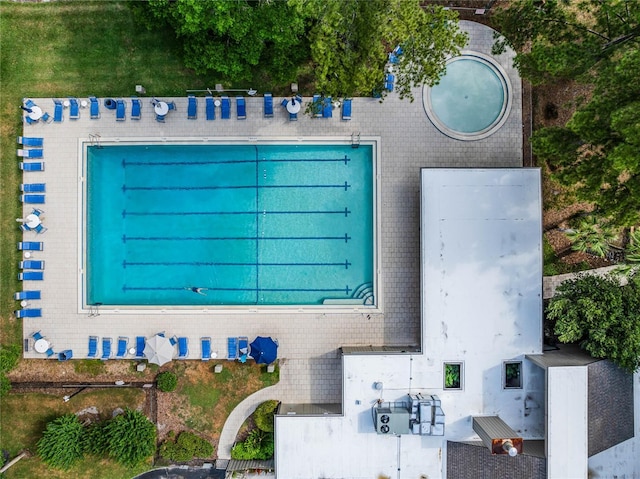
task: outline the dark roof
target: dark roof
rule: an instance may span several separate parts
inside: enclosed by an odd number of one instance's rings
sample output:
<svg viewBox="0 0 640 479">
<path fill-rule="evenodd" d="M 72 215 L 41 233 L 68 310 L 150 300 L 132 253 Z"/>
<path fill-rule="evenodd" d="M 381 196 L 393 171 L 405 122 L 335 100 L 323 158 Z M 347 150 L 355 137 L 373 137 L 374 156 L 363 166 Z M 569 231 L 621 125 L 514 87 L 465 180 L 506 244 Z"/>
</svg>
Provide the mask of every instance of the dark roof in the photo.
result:
<svg viewBox="0 0 640 479">
<path fill-rule="evenodd" d="M 506 455 L 492 455 L 488 449 L 481 443 L 467 443 L 447 441 L 447 464 L 446 479 L 492 479 L 498 477 L 502 479 L 546 479 L 546 460 L 540 457 L 524 454 L 513 457 Z"/>
<path fill-rule="evenodd" d="M 599 361 L 588 365 L 588 455 L 592 456 L 626 440 L 634 437 L 634 408 L 633 375 L 621 369 L 609 361 Z"/>
</svg>

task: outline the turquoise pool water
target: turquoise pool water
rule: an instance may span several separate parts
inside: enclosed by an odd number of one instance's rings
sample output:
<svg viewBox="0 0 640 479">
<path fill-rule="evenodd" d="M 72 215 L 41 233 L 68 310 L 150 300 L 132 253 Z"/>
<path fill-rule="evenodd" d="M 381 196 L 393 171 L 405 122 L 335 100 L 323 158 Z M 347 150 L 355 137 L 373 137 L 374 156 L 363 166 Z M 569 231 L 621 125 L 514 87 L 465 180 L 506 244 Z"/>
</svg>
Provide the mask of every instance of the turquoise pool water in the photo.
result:
<svg viewBox="0 0 640 479">
<path fill-rule="evenodd" d="M 86 263 L 87 304 L 120 305 L 318 305 L 330 300 L 362 300 L 368 304 L 373 302 L 374 229 L 373 146 L 364 144 L 355 149 L 350 146 L 303 145 L 136 145 L 91 147 L 87 148 Z M 203 288 L 204 295 L 193 292 L 192 287 Z"/>
</svg>

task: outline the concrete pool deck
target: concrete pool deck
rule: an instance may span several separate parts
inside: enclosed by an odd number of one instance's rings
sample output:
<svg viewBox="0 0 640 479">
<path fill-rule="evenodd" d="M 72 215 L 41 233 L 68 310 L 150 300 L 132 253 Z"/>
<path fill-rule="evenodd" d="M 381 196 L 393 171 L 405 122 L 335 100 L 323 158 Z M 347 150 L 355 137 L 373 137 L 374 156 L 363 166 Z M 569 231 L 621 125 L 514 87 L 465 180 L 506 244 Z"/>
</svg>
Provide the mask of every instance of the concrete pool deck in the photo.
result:
<svg viewBox="0 0 640 479">
<path fill-rule="evenodd" d="M 297 122 L 290 122 L 286 110 L 280 106 L 280 98 L 274 98 L 274 118 L 263 118 L 262 97 L 247 97 L 247 120 L 235 120 L 235 100 L 232 96 L 232 120 L 221 120 L 218 108 L 216 121 L 206 121 L 204 98 L 199 98 L 197 120 L 187 120 L 187 97 L 175 98 L 177 110 L 167 115 L 166 123 L 156 123 L 149 97 L 142 97 L 142 118 L 138 121 L 130 120 L 130 103 L 127 99 L 126 121 L 117 123 L 114 111 L 101 107 L 101 119 L 91 121 L 88 109 L 81 109 L 79 120 L 69 120 L 67 109 L 63 123 L 24 125 L 24 136 L 44 137 L 45 172 L 24 172 L 23 183 L 47 183 L 44 225 L 49 228 L 45 234 L 24 233 L 24 241 L 44 241 L 44 251 L 33 253 L 32 258 L 46 260 L 45 281 L 25 281 L 23 290 L 41 289 L 43 298 L 29 306 L 43 309 L 43 318 L 24 320 L 24 338 L 38 330 L 51 341 L 55 350 L 73 349 L 75 358 L 86 358 L 89 336 L 111 337 L 116 343 L 118 336 L 128 336 L 130 347 L 138 335 L 149 336 L 161 331 L 189 338 L 190 359 L 200 358 L 199 337 L 212 337 L 212 350 L 224 359 L 227 337 L 267 335 L 278 339 L 284 381 L 279 388 L 280 400 L 287 403 L 337 403 L 341 401 L 341 363 L 338 348 L 342 346 L 392 345 L 420 345 L 420 167 L 522 167 L 522 117 L 521 86 L 508 54 L 495 57 L 507 72 L 512 82 L 513 107 L 505 124 L 493 136 L 477 141 L 461 141 L 449 138 L 437 130 L 427 118 L 422 103 L 422 88 L 414 89 L 415 102 L 400 101 L 394 92 L 382 103 L 372 98 L 354 98 L 351 121 L 341 121 L 339 109 L 334 110 L 332 119 L 314 118 L 299 113 Z M 371 314 L 364 308 L 338 313 L 327 312 L 300 313 L 294 310 L 284 312 L 244 311 L 191 314 L 187 311 L 143 312 L 139 314 L 107 313 L 92 317 L 78 313 L 78 259 L 80 234 L 78 144 L 94 134 L 104 138 L 240 137 L 285 137 L 294 139 L 315 136 L 350 137 L 353 133 L 380 137 L 381 154 L 379 203 L 380 207 L 379 235 L 382 312 Z M 493 39 L 486 26 L 462 21 L 460 26 L 471 34 L 467 49 L 489 54 Z M 33 99 L 43 110 L 53 114 L 53 100 Z M 26 358 L 45 358 L 30 348 Z M 24 215 L 32 209 L 25 204 Z"/>
</svg>

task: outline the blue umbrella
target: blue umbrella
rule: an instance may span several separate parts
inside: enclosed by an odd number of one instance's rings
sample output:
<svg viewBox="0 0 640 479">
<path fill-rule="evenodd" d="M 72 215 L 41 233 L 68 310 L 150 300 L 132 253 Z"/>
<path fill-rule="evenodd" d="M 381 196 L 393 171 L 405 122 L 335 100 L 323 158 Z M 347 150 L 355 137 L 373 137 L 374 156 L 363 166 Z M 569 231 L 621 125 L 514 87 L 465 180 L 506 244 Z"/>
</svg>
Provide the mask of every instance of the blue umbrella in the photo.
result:
<svg viewBox="0 0 640 479">
<path fill-rule="evenodd" d="M 270 337 L 264 337 L 258 336 L 250 345 L 250 356 L 253 357 L 258 364 L 269 364 L 275 361 L 277 357 L 277 352 L 278 344 Z"/>
</svg>

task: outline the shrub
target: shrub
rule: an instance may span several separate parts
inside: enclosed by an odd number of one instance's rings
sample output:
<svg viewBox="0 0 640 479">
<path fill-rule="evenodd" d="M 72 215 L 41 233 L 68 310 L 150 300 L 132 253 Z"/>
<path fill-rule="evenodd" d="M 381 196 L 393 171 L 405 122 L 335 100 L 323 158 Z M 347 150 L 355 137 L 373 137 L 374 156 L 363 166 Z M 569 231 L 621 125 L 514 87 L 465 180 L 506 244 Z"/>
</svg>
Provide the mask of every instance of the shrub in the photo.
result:
<svg viewBox="0 0 640 479">
<path fill-rule="evenodd" d="M 256 426 L 261 430 L 267 432 L 274 432 L 274 418 L 275 410 L 277 409 L 279 402 L 275 400 L 270 400 L 264 402 L 257 407 L 253 414 L 253 416 Z"/>
<path fill-rule="evenodd" d="M 84 440 L 84 448 L 85 452 L 96 455 L 107 454 L 109 445 L 105 429 L 108 423 L 109 422 L 97 422 L 92 424 L 85 429 Z"/>
<path fill-rule="evenodd" d="M 274 453 L 274 438 L 273 433 L 262 431 L 258 429 L 254 429 L 250 433 L 246 440 L 244 442 L 238 443 L 232 448 L 231 455 L 233 459 L 246 460 L 255 459 L 264 460 L 272 458 Z"/>
<path fill-rule="evenodd" d="M 64 469 L 68 469 L 75 463 L 83 457 L 83 436 L 84 428 L 75 414 L 70 413 L 59 417 L 48 423 L 42 437 L 37 444 L 37 449 L 38 453 L 44 462 L 51 466 Z"/>
<path fill-rule="evenodd" d="M 170 371 L 165 371 L 158 374 L 156 378 L 157 387 L 160 391 L 167 392 L 171 392 L 175 390 L 177 386 L 177 375 Z"/>
<path fill-rule="evenodd" d="M 156 429 L 154 424 L 145 416 L 141 412 L 126 409 L 124 413 L 107 422 L 104 427 L 104 431 L 108 445 L 108 454 L 122 464 L 128 467 L 135 466 L 154 453 L 155 449 L 156 435 Z"/>
<path fill-rule="evenodd" d="M 160 446 L 160 453 L 161 457 L 174 461 L 187 461 L 196 458 L 207 458 L 213 454 L 213 446 L 206 440 L 190 432 L 182 432 L 175 442 L 168 440 Z"/>
</svg>

